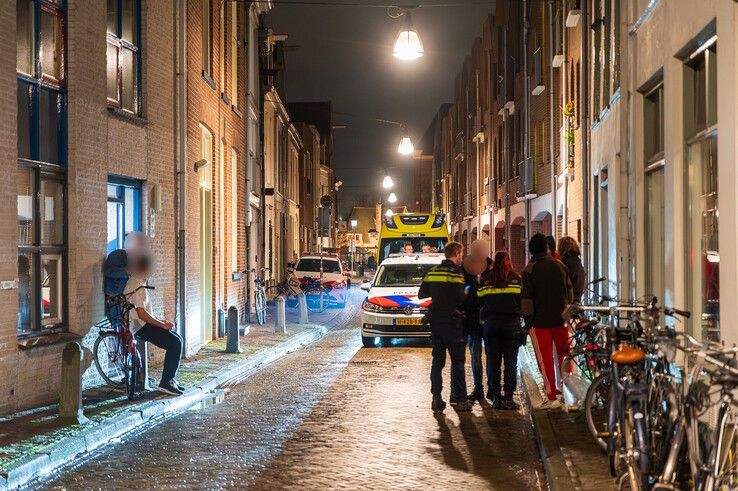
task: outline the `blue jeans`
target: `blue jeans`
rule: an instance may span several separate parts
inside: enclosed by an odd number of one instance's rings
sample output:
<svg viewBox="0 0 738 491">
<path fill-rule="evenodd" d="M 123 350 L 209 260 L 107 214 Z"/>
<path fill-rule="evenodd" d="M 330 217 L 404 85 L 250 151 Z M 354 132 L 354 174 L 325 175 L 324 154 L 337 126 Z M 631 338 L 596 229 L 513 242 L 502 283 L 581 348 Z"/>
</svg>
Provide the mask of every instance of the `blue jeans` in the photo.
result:
<svg viewBox="0 0 738 491">
<path fill-rule="evenodd" d="M 470 353 L 470 357 L 474 386 L 474 390 L 483 390 L 483 365 L 482 361 L 483 341 L 483 333 L 480 325 L 467 336 Z"/>
</svg>

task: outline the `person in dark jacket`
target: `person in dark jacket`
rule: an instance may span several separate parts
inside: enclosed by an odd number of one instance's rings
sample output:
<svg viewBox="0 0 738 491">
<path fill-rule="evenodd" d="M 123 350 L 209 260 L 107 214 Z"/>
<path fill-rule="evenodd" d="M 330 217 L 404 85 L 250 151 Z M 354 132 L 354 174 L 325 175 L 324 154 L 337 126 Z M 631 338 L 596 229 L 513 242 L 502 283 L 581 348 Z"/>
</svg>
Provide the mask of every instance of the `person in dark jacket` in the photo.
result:
<svg viewBox="0 0 738 491">
<path fill-rule="evenodd" d="M 462 267 L 467 295 L 463 308 L 465 315 L 463 322 L 469 348 L 474 387 L 468 397 L 471 401 L 484 399 L 483 378 L 483 363 L 482 359 L 483 343 L 483 332 L 479 315 L 479 303 L 477 295 L 479 276 L 487 270 L 491 262 L 488 256 L 489 244 L 486 240 L 480 239 L 472 242 L 469 252 L 464 258 Z"/>
<path fill-rule="evenodd" d="M 430 325 L 432 345 L 431 388 L 432 398 L 432 410 L 442 412 L 446 405 L 442 397 L 442 372 L 445 365 L 447 350 L 451 359 L 451 390 L 450 401 L 457 411 L 469 411 L 472 405 L 467 399 L 465 375 L 465 341 L 462 323 L 463 313 L 461 309 L 466 298 L 463 272 L 460 267 L 463 260 L 463 245 L 451 241 L 445 248 L 445 260 L 426 274 L 421 284 L 418 294 L 419 298 L 431 298 L 432 302 L 427 315 Z"/>
<path fill-rule="evenodd" d="M 521 308 L 524 316 L 526 328 L 530 329 L 531 339 L 537 358 L 539 369 L 543 377 L 548 400 L 541 406 L 547 408 L 558 408 L 561 404 L 557 399 L 556 370 L 554 366 L 554 348 L 556 354 L 557 366 L 561 367 L 564 358 L 568 352 L 568 333 L 563 315 L 573 298 L 573 293 L 568 271 L 562 262 L 553 258 L 547 251 L 548 244 L 545 235 L 538 233 L 529 240 L 529 249 L 532 257 L 522 274 Z"/>
<path fill-rule="evenodd" d="M 521 326 L 521 276 L 513 269 L 508 252 L 501 251 L 496 253 L 492 267 L 482 275 L 478 295 L 481 306 L 480 316 L 483 323 L 483 333 L 487 365 L 488 387 L 487 398 L 491 400 L 493 409 L 517 410 L 521 407 L 514 401 L 513 396 L 517 386 L 517 362 L 518 352 L 524 337 L 524 331 Z M 501 376 L 502 376 L 501 366 L 504 359 L 504 398 L 502 394 Z"/>
<path fill-rule="evenodd" d="M 584 292 L 586 277 L 581 258 L 581 254 L 579 246 L 577 242 L 573 237 L 565 236 L 559 240 L 558 247 L 558 252 L 564 264 L 567 268 L 573 291 L 573 302 L 580 303 Z"/>
</svg>

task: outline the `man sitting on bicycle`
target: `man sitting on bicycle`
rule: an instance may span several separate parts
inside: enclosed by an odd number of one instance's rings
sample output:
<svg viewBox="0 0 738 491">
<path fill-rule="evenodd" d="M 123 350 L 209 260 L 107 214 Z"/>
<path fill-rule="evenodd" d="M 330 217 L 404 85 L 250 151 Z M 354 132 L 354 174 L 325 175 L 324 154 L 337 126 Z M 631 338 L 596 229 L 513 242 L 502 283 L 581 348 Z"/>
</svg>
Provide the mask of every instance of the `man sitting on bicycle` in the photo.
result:
<svg viewBox="0 0 738 491">
<path fill-rule="evenodd" d="M 158 319 L 151 312 L 151 305 L 147 289 L 143 287 L 153 272 L 152 262 L 149 255 L 143 255 L 130 262 L 127 266 L 130 277 L 125 288 L 125 293 L 134 292 L 128 300 L 133 307 L 129 314 L 130 320 L 129 327 L 132 334 L 142 340 L 149 342 L 166 351 L 161 380 L 158 387 L 158 391 L 172 395 L 181 395 L 185 389 L 176 382 L 175 377 L 179 367 L 182 355 L 183 341 L 179 335 L 171 330 L 175 327 L 172 322 Z"/>
</svg>

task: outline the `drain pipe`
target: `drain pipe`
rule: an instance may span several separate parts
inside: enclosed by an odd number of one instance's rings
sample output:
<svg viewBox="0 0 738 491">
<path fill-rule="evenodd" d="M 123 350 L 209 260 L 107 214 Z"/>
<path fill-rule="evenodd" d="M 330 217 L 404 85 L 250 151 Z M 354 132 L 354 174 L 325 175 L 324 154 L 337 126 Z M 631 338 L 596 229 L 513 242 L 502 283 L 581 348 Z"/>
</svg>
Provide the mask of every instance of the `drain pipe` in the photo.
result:
<svg viewBox="0 0 738 491">
<path fill-rule="evenodd" d="M 186 329 L 187 319 L 186 284 L 186 212 L 186 140 L 187 131 L 186 84 L 186 0 L 178 0 L 175 6 L 175 14 L 176 24 L 175 29 L 177 66 L 175 91 L 176 95 L 176 136 L 178 171 L 176 172 L 178 179 L 177 200 L 179 233 L 178 231 L 177 253 L 178 267 L 177 271 L 179 323 L 178 330 L 184 342 L 184 351 L 186 355 L 188 342 Z"/>
<path fill-rule="evenodd" d="M 554 69 L 552 61 L 552 56 L 549 56 L 549 122 L 551 170 L 551 204 L 552 234 L 555 240 L 558 240 L 557 225 L 557 168 L 555 154 L 555 113 L 554 109 L 555 105 L 554 90 Z M 553 4 L 553 0 L 548 0 L 548 23 L 549 27 L 548 32 L 548 44 L 550 48 L 550 55 L 553 55 L 554 49 L 554 40 L 553 31 L 554 27 Z"/>
<path fill-rule="evenodd" d="M 528 72 L 528 40 L 527 38 L 529 30 L 527 8 L 528 4 L 527 0 L 523 0 L 523 56 L 524 78 L 524 107 L 525 111 L 524 126 L 524 164 L 526 167 L 530 156 L 530 76 Z M 526 188 L 524 198 L 525 232 L 525 249 L 526 265 L 530 258 L 530 253 L 528 249 L 528 243 L 530 238 L 531 220 L 531 210 L 530 201 Z M 533 172 L 535 172 L 535 163 L 533 163 Z M 518 178 L 520 183 L 520 175 Z"/>
<path fill-rule="evenodd" d="M 561 20 L 562 38 L 562 50 L 564 61 L 562 65 L 562 75 L 561 80 L 562 86 L 561 90 L 562 100 L 561 102 L 562 114 L 561 122 L 563 127 L 564 122 L 563 109 L 568 102 L 570 95 L 568 94 L 569 80 L 568 39 L 568 33 L 566 23 L 566 15 L 565 4 L 562 4 L 562 16 Z M 563 212 L 562 217 L 562 232 L 564 236 L 569 236 L 568 217 L 568 199 L 569 177 L 569 145 L 567 141 L 561 141 L 562 146 L 562 157 L 564 168 L 564 185 L 562 201 L 562 208 Z M 565 158 L 563 149 L 565 149 Z"/>
<path fill-rule="evenodd" d="M 590 254 L 590 228 L 589 224 L 590 216 L 589 210 L 591 178 L 590 174 L 589 141 L 590 118 L 589 109 L 589 55 L 588 46 L 590 25 L 589 20 L 589 2 L 584 0 L 583 5 L 581 44 L 582 74 L 582 106 L 583 110 L 582 119 L 582 189 L 583 201 L 582 224 L 583 262 L 587 282 L 591 276 Z"/>
</svg>

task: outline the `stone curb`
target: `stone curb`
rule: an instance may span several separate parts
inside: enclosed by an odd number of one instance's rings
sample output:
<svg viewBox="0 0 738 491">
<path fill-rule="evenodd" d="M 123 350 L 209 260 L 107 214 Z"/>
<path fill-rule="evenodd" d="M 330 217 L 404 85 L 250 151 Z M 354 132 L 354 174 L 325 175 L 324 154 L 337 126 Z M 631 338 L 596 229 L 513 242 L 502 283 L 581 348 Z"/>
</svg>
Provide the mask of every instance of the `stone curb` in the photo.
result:
<svg viewBox="0 0 738 491">
<path fill-rule="evenodd" d="M 118 414 L 109 418 L 78 434 L 64 438 L 36 454 L 19 461 L 0 475 L 0 491 L 14 489 L 28 484 L 38 478 L 53 472 L 119 438 L 135 429 L 141 429 L 142 424 L 148 422 L 160 422 L 184 411 L 203 400 L 217 388 L 237 378 L 251 374 L 266 365 L 281 358 L 289 353 L 318 340 L 328 332 L 328 328 L 320 325 L 312 325 L 305 331 L 283 342 L 262 351 L 230 367 L 219 370 L 204 379 L 200 385 L 188 390 L 180 397 L 162 400 L 154 400 L 132 409 L 128 413 Z M 143 431 L 151 430 L 152 426 L 143 427 Z"/>
<path fill-rule="evenodd" d="M 540 457 L 543 463 L 549 490 L 554 491 L 572 491 L 576 489 L 564 457 L 555 435 L 547 410 L 536 409 L 543 401 L 537 384 L 528 371 L 527 364 L 523 364 L 521 372 L 522 384 L 532 421 L 536 438 L 539 445 Z"/>
</svg>

